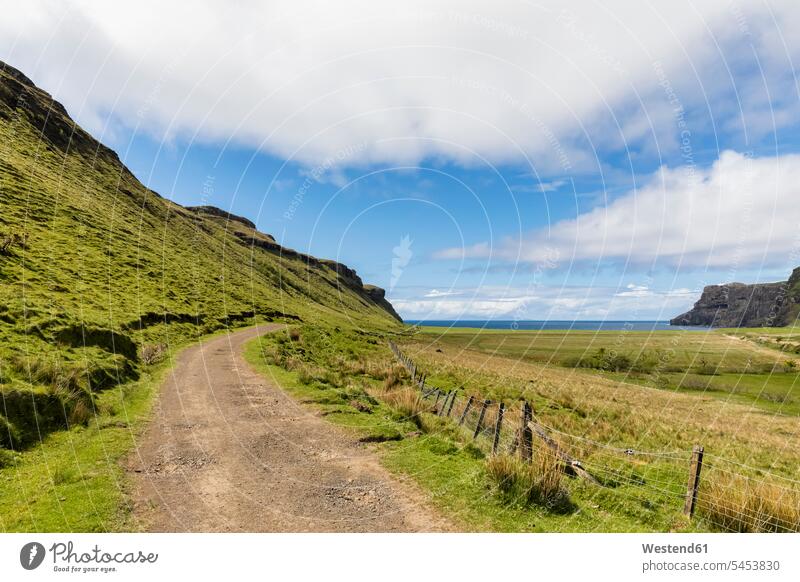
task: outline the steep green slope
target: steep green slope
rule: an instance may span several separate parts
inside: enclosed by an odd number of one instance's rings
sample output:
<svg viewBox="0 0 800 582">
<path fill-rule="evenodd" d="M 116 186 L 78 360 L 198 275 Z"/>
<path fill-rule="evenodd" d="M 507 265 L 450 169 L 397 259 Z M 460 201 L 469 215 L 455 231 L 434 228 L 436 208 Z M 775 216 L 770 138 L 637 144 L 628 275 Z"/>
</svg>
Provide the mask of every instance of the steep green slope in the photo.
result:
<svg viewBox="0 0 800 582">
<path fill-rule="evenodd" d="M 146 364 L 158 359 L 165 347 L 232 325 L 242 325 L 260 320 L 347 321 L 370 328 L 393 328 L 399 319 L 378 288 L 365 286 L 353 270 L 336 262 L 317 259 L 280 246 L 270 236 L 257 232 L 251 222 L 211 207 L 184 208 L 145 188 L 125 167 L 114 152 L 97 142 L 70 119 L 65 109 L 17 70 L 0 63 L 0 396 L 0 445 L 15 449 L 37 440 L 46 432 L 89 421 L 93 415 L 97 391 L 137 379 Z"/>
</svg>

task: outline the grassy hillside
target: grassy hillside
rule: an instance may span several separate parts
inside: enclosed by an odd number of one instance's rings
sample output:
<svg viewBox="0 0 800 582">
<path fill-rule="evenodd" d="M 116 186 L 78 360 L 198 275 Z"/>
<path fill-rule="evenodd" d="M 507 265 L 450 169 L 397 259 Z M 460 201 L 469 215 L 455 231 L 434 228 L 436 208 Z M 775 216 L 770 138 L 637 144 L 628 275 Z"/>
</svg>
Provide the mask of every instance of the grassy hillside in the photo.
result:
<svg viewBox="0 0 800 582">
<path fill-rule="evenodd" d="M 16 70 L 0 62 L 0 395 L 0 447 L 23 449 L 53 430 L 89 423 L 97 413 L 98 393 L 139 379 L 147 366 L 163 358 L 170 347 L 229 326 L 251 324 L 258 320 L 315 321 L 347 318 L 357 325 L 391 328 L 398 320 L 380 289 L 364 285 L 353 270 L 332 261 L 321 260 L 280 247 L 270 236 L 257 232 L 251 222 L 210 207 L 184 208 L 145 188 L 122 164 L 116 155 L 74 124 L 63 107 Z"/>
</svg>

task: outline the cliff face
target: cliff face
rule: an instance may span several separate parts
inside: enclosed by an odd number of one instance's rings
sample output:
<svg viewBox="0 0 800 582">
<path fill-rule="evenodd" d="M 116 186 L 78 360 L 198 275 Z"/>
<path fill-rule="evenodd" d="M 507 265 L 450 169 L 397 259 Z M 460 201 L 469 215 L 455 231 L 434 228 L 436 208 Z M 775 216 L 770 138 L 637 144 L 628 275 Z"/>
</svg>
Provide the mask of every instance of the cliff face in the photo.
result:
<svg viewBox="0 0 800 582">
<path fill-rule="evenodd" d="M 365 293 L 372 301 L 381 306 L 384 310 L 388 312 L 396 319 L 402 322 L 402 319 L 391 304 L 385 297 L 386 293 L 384 289 L 373 285 L 364 285 L 363 288 Z"/>
<path fill-rule="evenodd" d="M 796 268 L 787 282 L 748 285 L 737 283 L 707 286 L 699 299 L 691 310 L 672 319 L 669 323 L 676 325 L 723 327 L 762 327 L 785 326 L 794 323 L 797 318 L 800 307 L 800 268 Z"/>
</svg>

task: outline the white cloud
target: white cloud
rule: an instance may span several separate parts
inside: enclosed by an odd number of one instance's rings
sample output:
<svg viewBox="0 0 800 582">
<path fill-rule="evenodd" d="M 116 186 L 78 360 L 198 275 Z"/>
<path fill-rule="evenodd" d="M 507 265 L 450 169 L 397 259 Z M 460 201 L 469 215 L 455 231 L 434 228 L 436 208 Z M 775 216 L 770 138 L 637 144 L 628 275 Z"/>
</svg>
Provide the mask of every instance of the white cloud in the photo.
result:
<svg viewBox="0 0 800 582">
<path fill-rule="evenodd" d="M 515 185 L 510 188 L 515 192 L 526 193 L 550 193 L 556 191 L 568 182 L 562 179 L 550 181 L 536 181 L 536 177 L 532 177 L 531 184 Z"/>
<path fill-rule="evenodd" d="M 393 300 L 393 304 L 403 317 L 409 319 L 419 318 L 424 319 L 456 319 L 470 317 L 481 319 L 492 319 L 510 315 L 516 312 L 528 302 L 530 298 L 522 297 L 507 297 L 505 298 L 481 299 L 476 298 L 465 300 Z"/>
<path fill-rule="evenodd" d="M 607 205 L 556 223 L 521 240 L 508 240 L 493 248 L 487 243 L 480 243 L 465 249 L 457 248 L 446 249 L 435 254 L 439 258 L 489 258 L 513 261 L 520 255 L 523 261 L 542 262 L 556 250 L 559 267 L 568 267 L 576 262 L 613 261 L 625 263 L 735 269 L 740 267 L 791 264 L 800 258 L 800 155 L 760 158 L 753 158 L 727 150 L 708 170 L 691 167 L 662 168 L 639 189 L 625 194 Z"/>
<path fill-rule="evenodd" d="M 626 290 L 619 292 L 614 295 L 617 297 L 647 297 L 652 295 L 652 293 L 648 286 L 642 285 L 630 284 L 626 286 Z"/>
<path fill-rule="evenodd" d="M 456 299 L 449 297 L 421 297 L 391 298 L 392 303 L 404 319 L 514 319 L 518 320 L 531 319 L 569 320 L 582 319 L 668 319 L 688 309 L 699 295 L 699 291 L 680 289 L 656 290 L 643 285 L 632 284 L 622 289 L 597 285 L 589 286 L 558 286 L 538 285 L 533 288 L 512 288 L 484 287 L 459 290 L 463 298 Z"/>
<path fill-rule="evenodd" d="M 450 296 L 460 295 L 462 293 L 458 291 L 440 291 L 436 289 L 432 289 L 432 290 L 424 295 L 424 297 L 429 298 L 445 297 Z"/>
<path fill-rule="evenodd" d="M 799 7 L 791 0 L 771 2 L 769 11 L 757 3 L 744 3 L 734 10 L 728 0 L 693 2 L 686 0 L 660 4 L 622 0 L 582 3 L 566 12 L 560 1 L 488 3 L 477 0 L 410 1 L 395 3 L 355 0 L 328 2 L 296 0 L 173 3 L 151 0 L 127 3 L 96 0 L 0 1 L 0 58 L 20 68 L 64 102 L 77 119 L 101 137 L 109 135 L 108 112 L 123 123 L 139 125 L 160 137 L 232 141 L 314 166 L 329 158 L 341 167 L 370 163 L 413 163 L 431 155 L 471 163 L 477 154 L 495 162 L 532 158 L 537 168 L 576 168 L 594 163 L 594 155 L 579 142 L 583 136 L 598 146 L 622 148 L 641 142 L 644 149 L 674 143 L 675 121 L 653 68 L 658 62 L 685 104 L 704 104 L 718 94 L 742 91 L 745 113 L 716 101 L 719 127 L 736 128 L 741 119 L 753 119 L 752 132 L 771 130 L 773 123 L 788 124 L 797 120 L 797 98 L 792 99 L 793 79 L 786 77 L 787 59 L 800 50 L 789 20 Z M 752 64 L 754 46 L 764 71 L 735 84 L 725 67 L 730 63 Z M 368 144 L 356 157 L 347 154 L 355 144 Z"/>
<path fill-rule="evenodd" d="M 543 182 L 538 185 L 538 190 L 544 193 L 549 192 L 553 192 L 557 190 L 567 182 L 564 180 L 556 180 L 549 182 Z"/>
</svg>

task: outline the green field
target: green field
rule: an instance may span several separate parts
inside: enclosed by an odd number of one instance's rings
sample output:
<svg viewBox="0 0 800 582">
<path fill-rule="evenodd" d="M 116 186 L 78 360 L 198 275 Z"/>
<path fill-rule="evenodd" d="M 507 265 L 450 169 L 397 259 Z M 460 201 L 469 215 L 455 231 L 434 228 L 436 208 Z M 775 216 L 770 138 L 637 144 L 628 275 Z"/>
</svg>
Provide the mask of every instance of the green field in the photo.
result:
<svg viewBox="0 0 800 582">
<path fill-rule="evenodd" d="M 586 370 L 617 380 L 671 390 L 702 394 L 754 406 L 769 412 L 795 415 L 800 414 L 800 362 L 793 350 L 792 338 L 799 337 L 792 328 L 736 330 L 642 332 L 638 331 L 513 331 L 423 327 L 414 339 L 422 345 L 429 343 L 439 349 L 468 350 L 518 361 Z"/>
</svg>

